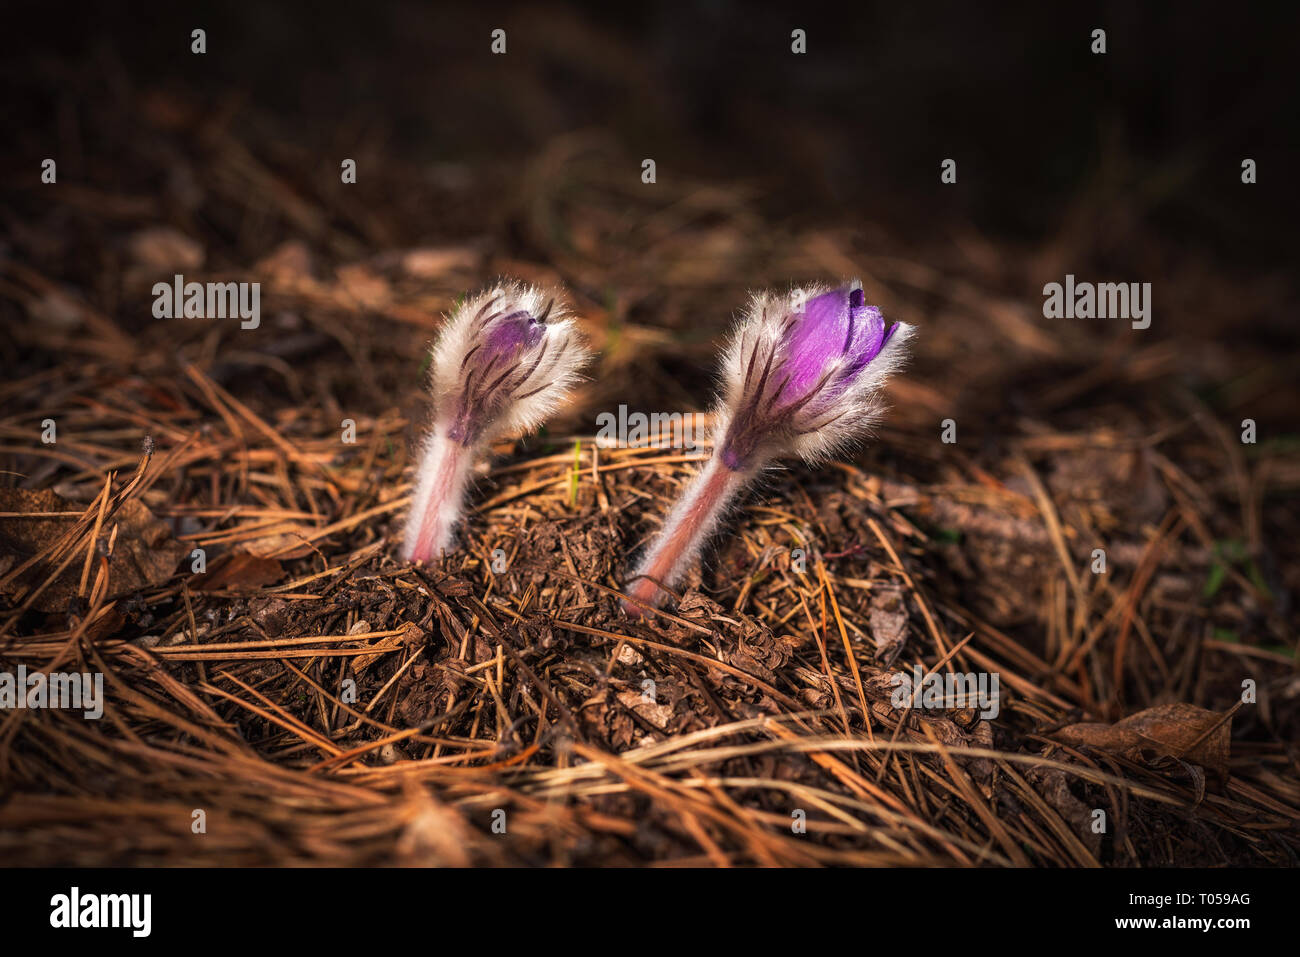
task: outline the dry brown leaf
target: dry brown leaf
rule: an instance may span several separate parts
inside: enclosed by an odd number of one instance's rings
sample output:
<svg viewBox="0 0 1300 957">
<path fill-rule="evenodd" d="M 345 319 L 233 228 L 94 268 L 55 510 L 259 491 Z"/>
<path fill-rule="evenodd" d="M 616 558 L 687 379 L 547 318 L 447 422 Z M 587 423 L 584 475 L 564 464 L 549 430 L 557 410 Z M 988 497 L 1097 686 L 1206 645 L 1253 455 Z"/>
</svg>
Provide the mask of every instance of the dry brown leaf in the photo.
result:
<svg viewBox="0 0 1300 957">
<path fill-rule="evenodd" d="M 200 591 L 215 591 L 233 588 L 258 588 L 278 582 L 283 574 L 282 564 L 277 560 L 253 555 L 243 550 L 222 556 L 206 574 L 192 576 L 192 587 Z"/>
<path fill-rule="evenodd" d="M 124 503 L 102 526 L 100 539 L 106 542 L 118 527 L 110 562 L 107 597 L 111 599 L 168 580 L 188 551 L 188 547 L 172 538 L 166 523 L 156 518 L 140 501 L 132 499 Z M 77 520 L 77 515 L 52 515 L 48 513 L 82 513 L 87 506 L 68 500 L 50 490 L 0 489 L 0 512 L 24 514 L 22 518 L 0 519 L 0 553 L 12 559 L 15 566 L 48 550 Z M 64 610 L 78 589 L 83 566 L 85 544 L 79 556 L 39 596 L 32 607 L 47 612 Z M 6 587 L 6 594 L 26 593 L 43 583 L 53 569 L 40 562 Z M 93 584 L 96 565 L 89 582 Z"/>
<path fill-rule="evenodd" d="M 1073 746 L 1090 746 L 1117 753 L 1134 760 L 1142 760 L 1144 751 L 1164 757 L 1174 757 L 1203 767 L 1221 778 L 1226 776 L 1231 740 L 1231 718 L 1222 713 L 1208 710 L 1186 703 L 1175 703 L 1152 707 L 1125 718 L 1113 725 L 1098 723 L 1079 723 L 1061 729 L 1053 736 L 1060 742 Z"/>
<path fill-rule="evenodd" d="M 405 622 L 400 626 L 401 634 L 388 636 L 369 646 L 375 653 L 359 655 L 352 660 L 353 673 L 360 674 L 372 664 L 387 654 L 405 647 L 417 647 L 424 641 L 424 632 L 414 622 Z M 350 633 L 364 634 L 368 627 L 361 629 L 354 628 Z M 358 622 L 359 626 L 366 622 Z"/>
<path fill-rule="evenodd" d="M 897 658 L 903 649 L 906 640 L 908 617 L 901 593 L 893 588 L 875 593 L 871 600 L 869 626 L 875 645 L 877 658 L 886 667 L 890 666 Z"/>
</svg>

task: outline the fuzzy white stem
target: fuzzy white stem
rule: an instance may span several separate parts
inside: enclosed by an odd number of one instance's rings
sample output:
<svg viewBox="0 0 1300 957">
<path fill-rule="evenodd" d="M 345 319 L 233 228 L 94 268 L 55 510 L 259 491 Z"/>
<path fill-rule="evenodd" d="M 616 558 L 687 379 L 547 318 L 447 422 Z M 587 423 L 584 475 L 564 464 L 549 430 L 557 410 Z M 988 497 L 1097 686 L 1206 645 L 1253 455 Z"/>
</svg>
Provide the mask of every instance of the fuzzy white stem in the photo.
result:
<svg viewBox="0 0 1300 957">
<path fill-rule="evenodd" d="M 438 427 L 430 437 L 422 453 L 406 527 L 403 555 L 408 561 L 433 561 L 451 549 L 453 529 L 460 516 L 474 458 L 474 451 L 447 437 L 444 428 Z"/>
<path fill-rule="evenodd" d="M 736 495 L 745 488 L 755 473 L 753 469 L 741 472 L 729 470 L 715 453 L 695 477 L 666 518 L 659 536 L 639 563 L 626 593 L 631 600 L 624 599 L 623 606 L 625 613 L 636 615 L 645 611 L 636 602 L 655 607 L 669 594 L 663 589 L 673 587 L 689 567 Z"/>
</svg>

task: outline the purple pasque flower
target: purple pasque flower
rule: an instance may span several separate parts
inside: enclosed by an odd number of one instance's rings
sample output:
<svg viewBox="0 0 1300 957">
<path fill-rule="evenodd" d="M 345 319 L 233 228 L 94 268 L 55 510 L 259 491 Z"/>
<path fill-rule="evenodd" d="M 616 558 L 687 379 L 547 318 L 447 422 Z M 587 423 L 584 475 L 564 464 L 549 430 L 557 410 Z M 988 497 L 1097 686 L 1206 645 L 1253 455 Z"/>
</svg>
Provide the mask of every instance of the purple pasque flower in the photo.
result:
<svg viewBox="0 0 1300 957">
<path fill-rule="evenodd" d="M 719 410 L 721 459 L 728 468 L 742 472 L 788 452 L 815 462 L 862 437 L 876 415 L 878 389 L 904 356 L 903 344 L 912 331 L 905 323 L 887 324 L 879 308 L 865 303 L 863 290 L 855 284 L 831 289 L 794 290 L 787 295 L 761 294 L 754 297 L 724 359 L 725 401 Z"/>
<path fill-rule="evenodd" d="M 433 396 L 433 428 L 422 447 L 402 553 L 410 561 L 431 560 L 450 549 L 473 464 L 491 442 L 507 434 L 534 431 L 553 413 L 579 379 L 578 371 L 591 355 L 556 297 L 522 284 L 508 281 L 471 298 L 454 310 L 433 350 L 429 385 Z"/>
<path fill-rule="evenodd" d="M 540 292 L 502 287 L 479 299 L 463 333 L 467 342 L 455 377 L 438 391 L 440 370 L 434 369 L 435 392 L 441 391 L 440 411 L 446 415 L 449 436 L 465 445 L 473 445 L 500 416 L 503 409 L 544 391 L 551 385 L 547 376 L 573 352 L 570 347 L 571 329 L 560 317 L 548 325 L 555 302 L 552 297 L 541 304 Z"/>
<path fill-rule="evenodd" d="M 787 294 L 761 293 L 753 296 L 724 353 L 722 365 L 723 396 L 715 411 L 715 441 L 712 455 L 686 487 L 665 519 L 661 532 L 641 558 L 629 582 L 622 607 L 630 614 L 642 614 L 660 603 L 691 564 L 729 506 L 763 467 L 782 457 L 796 456 L 815 464 L 863 438 L 881 411 L 879 392 L 885 381 L 904 361 L 912 327 L 899 322 L 889 327 L 878 308 L 868 305 L 857 282 L 835 288 L 796 289 Z"/>
</svg>

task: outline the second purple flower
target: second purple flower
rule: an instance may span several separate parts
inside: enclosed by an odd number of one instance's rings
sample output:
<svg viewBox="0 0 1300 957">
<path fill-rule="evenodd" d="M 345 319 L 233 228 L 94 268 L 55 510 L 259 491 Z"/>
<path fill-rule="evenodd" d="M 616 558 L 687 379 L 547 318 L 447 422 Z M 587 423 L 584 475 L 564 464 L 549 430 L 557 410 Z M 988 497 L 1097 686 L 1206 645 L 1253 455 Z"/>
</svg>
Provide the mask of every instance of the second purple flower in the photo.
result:
<svg viewBox="0 0 1300 957">
<path fill-rule="evenodd" d="M 691 563 L 729 505 L 762 468 L 779 458 L 796 456 L 814 465 L 862 440 L 882 412 L 879 393 L 886 380 L 905 360 L 913 327 L 903 323 L 888 324 L 877 307 L 866 305 L 861 287 L 854 283 L 836 288 L 818 286 L 777 293 L 754 294 L 723 355 L 721 371 L 723 394 L 714 414 L 714 452 L 666 518 L 661 533 L 637 566 L 624 608 L 632 614 L 659 603 Z"/>
</svg>

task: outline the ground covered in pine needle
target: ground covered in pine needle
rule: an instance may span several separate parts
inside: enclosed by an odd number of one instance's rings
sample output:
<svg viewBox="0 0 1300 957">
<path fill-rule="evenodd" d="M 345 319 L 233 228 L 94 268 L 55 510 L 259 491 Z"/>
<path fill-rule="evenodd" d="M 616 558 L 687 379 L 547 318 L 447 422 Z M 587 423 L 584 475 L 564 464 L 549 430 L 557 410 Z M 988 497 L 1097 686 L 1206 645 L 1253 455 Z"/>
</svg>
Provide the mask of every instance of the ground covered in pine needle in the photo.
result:
<svg viewBox="0 0 1300 957">
<path fill-rule="evenodd" d="M 1300 844 L 1300 678 L 1297 674 L 1300 449 L 1294 431 L 1294 277 L 1222 268 L 1194 247 L 1163 240 L 1130 214 L 1145 186 L 1117 196 L 1103 178 L 1050 238 L 1020 242 L 958 227 L 902 239 L 864 214 L 789 218 L 766 207 L 761 183 L 673 174 L 643 185 L 639 157 L 599 131 L 566 134 L 490 163 L 423 165 L 398 152 L 358 153 L 358 185 L 341 186 L 335 154 L 281 134 L 252 107 L 132 84 L 109 57 L 59 75 L 101 105 L 67 115 L 73 145 L 52 187 L 6 172 L 0 260 L 0 668 L 104 674 L 105 714 L 23 709 L 0 711 L 0 859 L 22 865 L 971 865 L 1012 866 L 1296 865 Z M 707 449 L 597 447 L 598 413 L 707 410 L 715 352 L 746 292 L 759 286 L 853 277 L 888 317 L 918 325 L 914 362 L 889 388 L 891 411 L 871 444 L 844 463 L 773 471 L 743 502 L 670 609 L 650 620 L 627 620 L 617 608 L 629 565 Z M 502 275 L 563 286 L 599 358 L 572 405 L 539 435 L 501 445 L 479 475 L 456 555 L 415 568 L 397 556 L 415 445 L 427 414 L 421 387 L 428 345 L 457 297 Z M 1104 275 L 1119 247 L 1133 276 L 1164 278 L 1150 331 L 1120 321 L 1044 320 L 1041 276 Z M 153 318 L 151 286 L 179 272 L 188 280 L 261 282 L 261 321 Z M 914 669 L 999 675 L 999 711 L 895 707 L 891 674 Z M 1242 443 L 1242 419 L 1256 422 L 1258 442 Z"/>
</svg>

